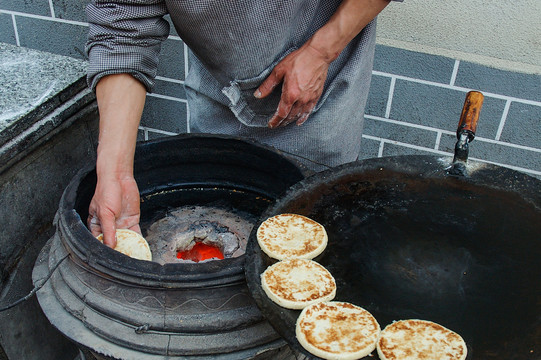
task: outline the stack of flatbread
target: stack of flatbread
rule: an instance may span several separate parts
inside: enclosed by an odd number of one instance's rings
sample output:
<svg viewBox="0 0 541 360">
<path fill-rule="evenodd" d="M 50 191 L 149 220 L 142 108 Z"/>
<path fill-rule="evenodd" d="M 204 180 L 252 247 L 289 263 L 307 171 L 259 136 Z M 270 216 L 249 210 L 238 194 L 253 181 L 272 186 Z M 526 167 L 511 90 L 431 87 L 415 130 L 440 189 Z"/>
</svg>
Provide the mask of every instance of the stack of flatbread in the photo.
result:
<svg viewBox="0 0 541 360">
<path fill-rule="evenodd" d="M 285 213 L 274 216 L 264 221 L 259 227 L 256 234 L 258 243 L 263 252 L 272 258 L 281 260 L 265 270 L 261 277 L 262 288 L 270 299 L 282 307 L 293 309 L 301 309 L 315 302 L 332 300 L 336 292 L 336 283 L 330 272 L 321 265 L 311 259 L 322 253 L 328 242 L 327 234 L 323 226 L 310 218 L 301 215 Z"/>
<path fill-rule="evenodd" d="M 114 249 L 119 252 L 135 259 L 151 261 L 152 257 L 151 251 L 148 242 L 141 235 L 134 231 L 127 229 L 116 229 L 116 239 L 117 243 Z M 101 242 L 103 242 L 103 234 L 101 234 L 96 237 Z"/>
<path fill-rule="evenodd" d="M 264 221 L 259 227 L 256 234 L 258 243 L 263 252 L 272 258 L 281 260 L 265 270 L 261 277 L 261 286 L 269 298 L 280 306 L 291 309 L 301 309 L 316 302 L 332 300 L 336 293 L 336 283 L 330 272 L 321 265 L 311 259 L 322 253 L 328 242 L 327 234 L 323 226 L 315 221 L 302 215 L 285 213 L 274 216 Z"/>
<path fill-rule="evenodd" d="M 328 359 L 348 360 L 364 357 L 375 349 L 380 330 L 379 325 L 374 317 L 367 311 L 352 304 L 341 302 L 332 302 L 336 294 L 336 282 L 331 273 L 320 264 L 311 260 L 322 253 L 327 246 L 328 238 L 325 228 L 314 220 L 298 214 L 281 214 L 272 217 L 263 222 L 256 233 L 261 250 L 270 257 L 280 261 L 268 267 L 261 276 L 261 287 L 272 301 L 285 308 L 302 310 L 296 325 L 296 335 L 299 342 L 310 353 Z"/>
<path fill-rule="evenodd" d="M 261 276 L 261 284 L 264 291 L 272 301 L 285 308 L 302 310 L 296 322 L 296 337 L 300 344 L 309 352 L 324 359 L 335 360 L 346 360 L 363 358 L 376 349 L 381 360 L 462 360 L 466 359 L 467 349 L 464 340 L 457 334 L 436 323 L 420 320 L 401 320 L 388 325 L 382 332 L 376 318 L 366 310 L 350 303 L 332 301 L 336 294 L 336 282 L 331 273 L 320 264 L 312 260 L 323 252 L 328 242 L 327 233 L 322 225 L 304 216 L 293 214 L 282 214 L 271 217 L 262 223 L 256 233 L 259 246 L 266 255 L 280 261 L 268 267 Z"/>
</svg>

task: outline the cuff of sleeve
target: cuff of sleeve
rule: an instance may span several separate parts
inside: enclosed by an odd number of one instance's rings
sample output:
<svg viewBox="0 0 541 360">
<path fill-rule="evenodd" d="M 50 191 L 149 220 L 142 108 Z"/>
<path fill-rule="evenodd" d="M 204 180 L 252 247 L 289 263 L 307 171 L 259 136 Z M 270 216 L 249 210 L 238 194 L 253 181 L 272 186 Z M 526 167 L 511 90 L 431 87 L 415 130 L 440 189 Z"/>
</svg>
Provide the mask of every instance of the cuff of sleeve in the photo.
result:
<svg viewBox="0 0 541 360">
<path fill-rule="evenodd" d="M 112 49 L 106 46 L 94 46 L 88 51 L 89 57 L 89 65 L 87 77 L 87 82 L 90 88 L 94 91 L 97 84 L 101 78 L 108 75 L 124 73 L 130 74 L 142 83 L 146 88 L 147 92 L 152 92 L 155 85 L 155 79 L 157 70 L 159 47 L 153 51 L 149 49 L 142 51 L 141 47 L 123 46 L 119 46 Z"/>
<path fill-rule="evenodd" d="M 95 89 L 99 81 L 104 77 L 109 75 L 120 74 L 129 74 L 142 83 L 150 94 L 153 90 L 155 85 L 155 81 L 149 78 L 143 74 L 139 72 L 129 69 L 116 69 L 114 70 L 103 71 L 93 75 L 87 74 L 87 83 L 91 90 L 95 92 Z"/>
</svg>

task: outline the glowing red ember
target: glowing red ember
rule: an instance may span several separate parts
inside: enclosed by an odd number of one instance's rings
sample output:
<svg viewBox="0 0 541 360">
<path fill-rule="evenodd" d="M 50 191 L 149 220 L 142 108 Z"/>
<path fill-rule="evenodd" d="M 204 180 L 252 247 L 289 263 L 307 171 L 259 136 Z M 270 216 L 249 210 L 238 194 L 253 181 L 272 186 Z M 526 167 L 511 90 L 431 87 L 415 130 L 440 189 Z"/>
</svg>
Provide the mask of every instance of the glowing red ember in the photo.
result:
<svg viewBox="0 0 541 360">
<path fill-rule="evenodd" d="M 205 244 L 198 242 L 189 250 L 185 251 L 181 251 L 177 252 L 177 259 L 190 260 L 196 262 L 198 262 L 209 259 L 216 258 L 220 259 L 224 259 L 223 253 L 216 247 Z"/>
</svg>

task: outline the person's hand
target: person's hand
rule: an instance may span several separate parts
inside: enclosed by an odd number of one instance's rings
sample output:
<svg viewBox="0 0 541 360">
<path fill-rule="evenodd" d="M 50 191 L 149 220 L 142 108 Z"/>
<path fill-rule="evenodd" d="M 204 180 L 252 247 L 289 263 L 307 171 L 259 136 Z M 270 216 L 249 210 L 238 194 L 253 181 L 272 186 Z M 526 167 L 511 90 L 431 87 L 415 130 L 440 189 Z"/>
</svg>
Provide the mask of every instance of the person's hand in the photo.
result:
<svg viewBox="0 0 541 360">
<path fill-rule="evenodd" d="M 103 240 L 104 244 L 112 248 L 116 247 L 116 229 L 130 229 L 135 231 L 141 233 L 139 225 L 140 213 L 140 201 L 138 188 L 133 176 L 128 176 L 123 178 L 117 179 L 114 177 L 99 178 L 94 195 L 89 207 L 89 216 L 87 222 L 92 235 L 97 236 L 103 232 Z"/>
<path fill-rule="evenodd" d="M 141 83 L 129 74 L 115 74 L 103 77 L 96 86 L 96 96 L 98 104 L 100 118 L 96 165 L 97 181 L 95 193 L 89 207 L 88 227 L 93 235 L 97 236 L 102 232 L 104 244 L 112 248 L 116 246 L 116 228 L 130 229 L 142 233 L 139 226 L 140 210 L 140 203 L 138 187 L 133 176 L 133 162 L 138 128 L 146 96 L 146 89 Z"/>
<path fill-rule="evenodd" d="M 307 43 L 305 45 L 288 55 L 281 61 L 277 64 L 271 73 L 263 82 L 253 95 L 257 98 L 263 98 L 269 95 L 277 85 L 282 84 L 282 89 L 281 98 L 276 112 L 268 122 L 269 128 L 274 128 L 287 125 L 295 121 L 297 125 L 302 125 L 308 118 L 322 94 L 330 62 L 324 55 Z"/>
<path fill-rule="evenodd" d="M 269 75 L 254 93 L 255 98 L 263 98 L 269 95 L 275 87 L 282 83 L 282 95 L 276 113 L 268 123 L 269 128 L 274 128 L 295 122 L 299 125 L 303 124 L 313 110 L 322 93 L 328 70 L 329 64 L 337 58 L 342 51 L 353 38 L 389 4 L 390 0 L 343 0 L 338 8 L 326 24 L 322 27 L 300 48 L 290 54 L 280 61 Z"/>
</svg>

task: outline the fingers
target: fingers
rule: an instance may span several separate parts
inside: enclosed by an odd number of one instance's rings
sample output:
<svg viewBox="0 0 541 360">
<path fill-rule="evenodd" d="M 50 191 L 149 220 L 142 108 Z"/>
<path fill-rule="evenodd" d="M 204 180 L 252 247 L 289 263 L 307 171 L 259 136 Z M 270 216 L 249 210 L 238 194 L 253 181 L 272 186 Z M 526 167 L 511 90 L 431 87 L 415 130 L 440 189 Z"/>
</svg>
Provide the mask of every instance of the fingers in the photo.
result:
<svg viewBox="0 0 541 360">
<path fill-rule="evenodd" d="M 304 106 L 301 97 L 303 95 L 299 88 L 295 86 L 289 86 L 285 82 L 282 87 L 282 92 L 279 104 L 275 113 L 268 123 L 269 128 L 276 128 L 282 126 L 286 126 L 292 122 L 297 120 L 298 114 L 302 113 L 302 110 Z"/>
<path fill-rule="evenodd" d="M 264 98 L 270 94 L 271 94 L 274 89 L 282 82 L 284 75 L 285 74 L 281 71 L 281 67 L 276 66 L 271 73 L 261 84 L 255 91 L 253 95 L 257 98 Z"/>
<path fill-rule="evenodd" d="M 129 228 L 129 229 L 134 231 L 140 234 L 141 236 L 142 234 L 142 232 L 139 224 L 136 225 Z"/>
<path fill-rule="evenodd" d="M 114 215 L 110 216 L 103 216 L 100 218 L 101 222 L 101 226 L 103 234 L 103 243 L 108 246 L 114 249 L 116 246 L 116 231 L 115 216 Z"/>
<path fill-rule="evenodd" d="M 116 227 L 114 215 L 113 214 L 112 220 L 110 216 L 102 216 L 101 219 L 95 214 L 90 214 L 87 221 L 87 224 L 91 233 L 95 237 L 100 236 L 98 235 L 103 234 L 103 243 L 108 246 L 114 249 L 116 245 Z"/>
<path fill-rule="evenodd" d="M 142 234 L 140 226 L 138 222 L 138 217 L 132 217 L 133 219 L 130 218 L 121 220 L 119 225 L 116 221 L 109 221 L 110 217 L 104 216 L 105 221 L 102 223 L 97 215 L 90 214 L 88 217 L 87 222 L 88 227 L 94 237 L 96 237 L 103 233 L 103 240 L 104 244 L 114 249 L 116 245 L 116 228 L 124 228 L 132 230 L 140 234 Z M 134 225 L 128 225 L 135 223 Z M 125 224 L 124 226 L 121 224 Z"/>
<path fill-rule="evenodd" d="M 277 110 L 273 117 L 269 120 L 268 125 L 271 129 L 272 128 L 284 127 L 294 122 L 299 126 L 303 124 L 308 118 L 311 114 L 315 106 L 316 102 L 313 101 L 306 104 L 302 104 L 300 100 L 291 105 L 286 102 L 281 100 Z"/>
<path fill-rule="evenodd" d="M 293 122 L 302 125 L 308 118 L 312 112 L 323 91 L 329 64 L 314 57 L 312 52 L 308 51 L 303 47 L 286 56 L 273 70 L 269 76 L 256 91 L 254 95 L 257 97 L 263 97 L 269 94 L 280 82 L 282 92 L 279 104 L 275 113 L 268 122 L 269 128 L 274 128 L 286 126 Z"/>
<path fill-rule="evenodd" d="M 317 100 L 312 100 L 301 107 L 298 112 L 295 116 L 296 125 L 300 126 L 301 125 L 305 122 L 312 113 L 317 103 Z"/>
<path fill-rule="evenodd" d="M 97 236 L 103 232 L 103 241 L 105 245 L 115 249 L 116 243 L 116 229 L 131 229 L 137 232 L 142 233 L 139 226 L 140 214 L 140 205 L 139 192 L 135 180 L 132 176 L 119 179 L 112 177 L 105 177 L 103 176 L 98 179 L 95 192 L 89 207 L 89 217 L 87 220 L 88 226 L 93 236 Z"/>
<path fill-rule="evenodd" d="M 297 122 L 296 120 L 296 125 L 300 126 L 301 125 L 307 120 L 311 113 L 311 111 L 309 112 L 301 113 L 299 116 Z"/>
<path fill-rule="evenodd" d="M 90 231 L 94 237 L 98 237 L 97 236 L 102 233 L 101 226 L 100 222 L 98 217 L 92 214 L 89 214 L 87 221 L 87 225 Z"/>
<path fill-rule="evenodd" d="M 270 120 L 269 119 L 268 126 L 271 128 L 276 128 L 280 126 L 285 126 L 295 119 L 290 119 L 292 116 L 293 103 L 292 103 L 285 97 L 283 93 L 276 112 Z"/>
</svg>

